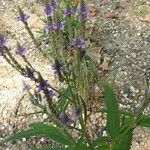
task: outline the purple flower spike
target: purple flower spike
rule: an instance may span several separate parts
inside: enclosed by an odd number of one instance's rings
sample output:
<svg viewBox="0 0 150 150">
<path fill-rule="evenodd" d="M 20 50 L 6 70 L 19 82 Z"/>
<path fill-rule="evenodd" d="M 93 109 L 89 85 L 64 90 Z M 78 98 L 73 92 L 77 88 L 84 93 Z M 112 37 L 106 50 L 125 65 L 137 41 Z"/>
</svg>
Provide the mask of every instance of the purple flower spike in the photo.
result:
<svg viewBox="0 0 150 150">
<path fill-rule="evenodd" d="M 16 55 L 22 56 L 26 56 L 25 55 L 27 49 L 21 46 L 20 45 L 19 49 L 16 50 Z"/>
<path fill-rule="evenodd" d="M 56 30 L 60 27 L 59 26 L 58 22 L 53 22 L 52 27 L 55 31 Z"/>
<path fill-rule="evenodd" d="M 74 14 L 75 12 L 75 11 L 71 9 L 67 9 L 65 10 L 64 11 L 64 15 L 66 16 L 70 16 Z"/>
<path fill-rule="evenodd" d="M 32 80 L 35 80 L 35 70 L 32 68 L 33 69 L 26 67 L 26 71 L 24 76 Z"/>
<path fill-rule="evenodd" d="M 51 5 L 55 10 L 59 5 L 59 4 L 58 0 L 51 0 Z"/>
<path fill-rule="evenodd" d="M 76 40 L 75 38 L 72 42 L 72 46 L 82 49 L 86 48 L 85 47 L 85 40 L 83 38 L 80 38 Z"/>
<path fill-rule="evenodd" d="M 6 45 L 7 41 L 7 37 L 2 35 L 0 35 L 0 56 L 5 56 L 5 53 L 4 48 Z"/>
<path fill-rule="evenodd" d="M 64 125 L 69 126 L 71 125 L 72 121 L 69 116 L 69 115 L 65 113 L 61 113 L 59 116 L 59 118 Z"/>
<path fill-rule="evenodd" d="M 59 27 L 61 31 L 64 31 L 65 25 L 66 24 L 62 21 L 61 20 Z"/>
<path fill-rule="evenodd" d="M 45 24 L 44 28 L 46 32 L 49 32 L 51 28 L 51 26 L 48 22 L 48 24 Z"/>
<path fill-rule="evenodd" d="M 79 20 L 82 22 L 86 22 L 89 18 L 89 10 L 88 6 L 84 3 L 86 2 L 82 2 L 80 6 L 80 9 L 78 11 L 79 16 Z"/>
<path fill-rule="evenodd" d="M 82 108 L 80 107 L 78 107 L 74 109 L 75 116 L 78 120 L 80 117 L 82 112 Z"/>
<path fill-rule="evenodd" d="M 52 67 L 54 71 L 55 74 L 60 75 L 61 73 L 66 71 L 66 69 L 63 63 L 57 60 L 55 60 L 55 64 L 52 65 Z"/>
<path fill-rule="evenodd" d="M 0 56 L 5 56 L 5 52 L 3 48 L 1 46 L 0 48 Z"/>
<path fill-rule="evenodd" d="M 6 36 L 0 35 L 0 47 L 2 47 L 6 46 L 7 38 Z"/>
<path fill-rule="evenodd" d="M 39 83 L 39 85 L 37 85 L 38 92 L 42 91 L 46 89 L 51 88 L 51 86 L 48 82 L 48 80 L 44 80 L 43 82 Z"/>
<path fill-rule="evenodd" d="M 55 16 L 54 15 L 54 7 L 50 4 L 48 4 L 44 10 L 44 11 L 48 18 L 49 17 Z"/>
<path fill-rule="evenodd" d="M 83 38 L 79 38 L 77 41 L 77 47 L 82 49 L 85 48 L 85 42 Z"/>
<path fill-rule="evenodd" d="M 64 31 L 65 25 L 64 21 L 58 22 L 54 21 L 56 22 L 53 22 L 52 27 L 54 30 L 58 30 L 58 29 L 62 31 Z"/>
<path fill-rule="evenodd" d="M 27 19 L 28 20 L 30 16 L 25 14 L 21 14 L 23 15 L 17 17 L 16 19 L 19 21 L 21 21 L 25 23 L 27 23 Z"/>
<path fill-rule="evenodd" d="M 56 94 L 54 91 L 50 90 L 49 92 L 49 96 L 52 98 L 57 95 Z"/>
</svg>

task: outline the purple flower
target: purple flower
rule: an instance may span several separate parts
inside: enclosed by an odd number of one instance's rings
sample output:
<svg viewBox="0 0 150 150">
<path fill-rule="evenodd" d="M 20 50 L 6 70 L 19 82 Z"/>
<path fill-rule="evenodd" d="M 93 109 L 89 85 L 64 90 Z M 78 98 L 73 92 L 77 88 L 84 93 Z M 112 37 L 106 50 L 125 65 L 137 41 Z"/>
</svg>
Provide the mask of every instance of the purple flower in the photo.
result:
<svg viewBox="0 0 150 150">
<path fill-rule="evenodd" d="M 51 86 L 48 82 L 48 80 L 45 80 L 43 81 L 36 86 L 38 90 L 38 92 L 42 91 L 46 89 L 51 88 Z"/>
<path fill-rule="evenodd" d="M 75 12 L 75 11 L 71 9 L 67 9 L 65 10 L 64 11 L 64 15 L 66 16 L 70 16 L 74 14 Z"/>
<path fill-rule="evenodd" d="M 59 30 L 64 31 L 65 25 L 66 24 L 62 21 L 58 22 L 54 21 L 56 22 L 53 22 L 52 27 L 54 30 L 61 29 Z"/>
<path fill-rule="evenodd" d="M 25 14 L 23 14 L 21 15 L 16 18 L 18 21 L 22 21 L 22 22 L 26 23 L 28 19 L 30 16 Z"/>
<path fill-rule="evenodd" d="M 70 114 L 70 116 L 74 122 L 76 119 L 79 119 L 82 113 L 82 109 L 79 105 L 78 107 L 72 108 L 72 109 L 69 114 Z"/>
<path fill-rule="evenodd" d="M 77 41 L 77 47 L 83 49 L 81 48 L 85 48 L 85 42 L 83 38 L 79 38 Z"/>
<path fill-rule="evenodd" d="M 81 115 L 82 111 L 82 109 L 79 105 L 79 107 L 76 107 L 74 110 L 75 118 L 79 119 Z"/>
<path fill-rule="evenodd" d="M 51 5 L 55 10 L 59 5 L 59 4 L 58 0 L 51 0 Z"/>
<path fill-rule="evenodd" d="M 55 95 L 56 97 L 56 93 L 52 90 L 49 91 L 49 95 L 52 99 Z"/>
<path fill-rule="evenodd" d="M 59 118 L 64 125 L 69 126 L 71 125 L 72 121 L 70 118 L 70 116 L 66 113 L 61 113 L 59 116 Z"/>
<path fill-rule="evenodd" d="M 1 46 L 0 48 L 0 56 L 5 56 L 5 52 L 3 48 Z"/>
<path fill-rule="evenodd" d="M 45 24 L 44 28 L 46 32 L 49 32 L 51 28 L 51 26 L 48 22 L 47 24 Z"/>
<path fill-rule="evenodd" d="M 4 56 L 5 54 L 4 47 L 6 46 L 7 38 L 6 36 L 0 35 L 0 56 Z"/>
<path fill-rule="evenodd" d="M 16 50 L 16 55 L 23 56 L 25 55 L 27 49 L 21 46 Z"/>
<path fill-rule="evenodd" d="M 0 47 L 2 47 L 6 46 L 7 38 L 6 36 L 0 35 Z"/>
<path fill-rule="evenodd" d="M 66 69 L 63 63 L 57 60 L 55 60 L 55 64 L 52 65 L 52 67 L 54 71 L 54 73 L 60 75 L 61 73 L 66 71 Z"/>
<path fill-rule="evenodd" d="M 80 6 L 79 11 L 78 9 L 79 20 L 82 22 L 86 22 L 88 20 L 89 16 L 89 9 L 87 5 L 86 5 L 84 1 L 83 1 Z"/>
<path fill-rule="evenodd" d="M 26 67 L 26 70 L 24 76 L 32 80 L 35 80 L 35 70 L 32 68 Z"/>
<path fill-rule="evenodd" d="M 49 17 L 55 16 L 54 15 L 54 7 L 50 4 L 48 4 L 44 10 L 44 11 L 48 18 Z"/>
<path fill-rule="evenodd" d="M 64 31 L 65 25 L 65 24 L 62 20 L 59 25 L 60 30 L 63 31 Z"/>
<path fill-rule="evenodd" d="M 56 30 L 59 28 L 59 23 L 57 22 L 53 22 L 52 27 L 55 31 Z"/>
<path fill-rule="evenodd" d="M 85 40 L 82 38 L 80 38 L 76 40 L 74 39 L 72 42 L 72 46 L 82 49 L 85 48 Z"/>
</svg>

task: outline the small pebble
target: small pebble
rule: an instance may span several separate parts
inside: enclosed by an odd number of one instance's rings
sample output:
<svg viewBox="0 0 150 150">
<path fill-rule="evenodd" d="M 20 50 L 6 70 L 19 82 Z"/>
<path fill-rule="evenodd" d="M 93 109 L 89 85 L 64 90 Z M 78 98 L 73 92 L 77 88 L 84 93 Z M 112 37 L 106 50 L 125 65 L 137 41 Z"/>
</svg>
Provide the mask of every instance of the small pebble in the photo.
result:
<svg viewBox="0 0 150 150">
<path fill-rule="evenodd" d="M 24 138 L 23 137 L 22 142 L 26 142 L 26 138 Z"/>
<path fill-rule="evenodd" d="M 42 118 L 43 116 L 43 119 L 47 119 L 48 117 L 48 115 L 47 114 L 43 114 Z"/>
</svg>

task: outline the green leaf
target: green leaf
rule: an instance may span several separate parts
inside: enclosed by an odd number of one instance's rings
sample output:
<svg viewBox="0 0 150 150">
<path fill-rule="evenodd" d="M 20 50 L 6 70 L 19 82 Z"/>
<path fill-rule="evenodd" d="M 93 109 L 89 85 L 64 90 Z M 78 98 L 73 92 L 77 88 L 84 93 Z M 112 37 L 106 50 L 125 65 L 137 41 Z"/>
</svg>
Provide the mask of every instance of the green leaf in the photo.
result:
<svg viewBox="0 0 150 150">
<path fill-rule="evenodd" d="M 117 137 L 119 138 L 116 138 L 116 140 L 113 144 L 113 148 L 111 149 L 116 150 L 130 150 L 132 140 L 133 132 L 133 131 L 135 127 L 134 123 L 135 125 L 135 123 L 133 118 L 125 118 L 123 122 L 122 123 L 120 134 L 121 135 Z M 123 145 L 125 146 L 122 146 Z"/>
<path fill-rule="evenodd" d="M 98 137 L 97 139 L 92 142 L 92 144 L 94 147 L 98 146 L 102 145 L 101 146 L 105 144 L 110 141 L 110 138 L 108 137 Z"/>
<path fill-rule="evenodd" d="M 149 127 L 150 129 L 150 117 L 146 116 L 141 116 L 141 117 L 137 124 L 139 126 L 145 127 Z"/>
<path fill-rule="evenodd" d="M 104 102 L 106 106 L 107 114 L 107 129 L 112 139 L 114 139 L 118 134 L 119 136 L 120 128 L 120 117 L 118 105 L 117 101 L 116 96 L 114 93 L 112 88 L 106 83 L 103 84 L 104 88 Z M 115 114 L 113 113 L 114 111 L 115 113 Z"/>
<path fill-rule="evenodd" d="M 58 102 L 57 109 L 61 112 L 65 111 L 66 107 L 67 109 L 68 99 L 66 99 L 71 97 L 71 93 L 69 88 L 65 89 L 62 93 L 62 95 L 60 95 L 60 100 Z"/>
<path fill-rule="evenodd" d="M 29 138 L 33 136 L 45 136 L 59 143 L 66 145 L 73 145 L 74 143 L 74 142 L 70 137 L 63 133 L 60 129 L 56 128 L 56 127 L 41 123 L 34 123 L 30 125 L 30 129 L 26 130 L 27 131 L 22 131 L 12 135 L 5 140 L 8 141 L 15 141 L 22 138 Z"/>
<path fill-rule="evenodd" d="M 82 135 L 79 140 L 77 142 L 74 148 L 74 150 L 84 150 L 88 149 L 84 138 Z"/>
<path fill-rule="evenodd" d="M 118 143 L 119 144 L 114 147 L 113 146 L 113 150 L 130 150 L 131 146 L 132 139 L 133 133 L 134 128 L 133 130 L 133 128 L 129 130 L 122 136 L 121 137 L 120 142 Z"/>
<path fill-rule="evenodd" d="M 120 134 L 121 133 L 122 135 L 123 131 L 124 133 L 126 129 L 134 124 L 134 119 L 132 118 L 125 118 L 122 123 L 121 128 Z"/>
</svg>

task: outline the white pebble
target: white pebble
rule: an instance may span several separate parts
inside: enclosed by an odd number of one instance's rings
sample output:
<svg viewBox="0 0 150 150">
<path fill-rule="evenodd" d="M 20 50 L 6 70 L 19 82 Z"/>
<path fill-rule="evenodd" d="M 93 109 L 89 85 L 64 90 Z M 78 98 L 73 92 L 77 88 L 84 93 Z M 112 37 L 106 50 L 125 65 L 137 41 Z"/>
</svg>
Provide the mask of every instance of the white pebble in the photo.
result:
<svg viewBox="0 0 150 150">
<path fill-rule="evenodd" d="M 107 134 L 106 130 L 104 130 L 102 135 L 105 136 L 107 136 Z"/>
<path fill-rule="evenodd" d="M 39 140 L 42 142 L 46 141 L 45 140 L 43 137 Z"/>
<path fill-rule="evenodd" d="M 42 118 L 43 116 L 43 119 L 47 119 L 48 117 L 48 115 L 47 114 L 43 114 Z"/>
<path fill-rule="evenodd" d="M 26 138 L 24 138 L 23 137 L 22 142 L 26 142 Z"/>
<path fill-rule="evenodd" d="M 132 86 L 129 88 L 133 91 L 135 91 L 135 88 Z"/>
</svg>

